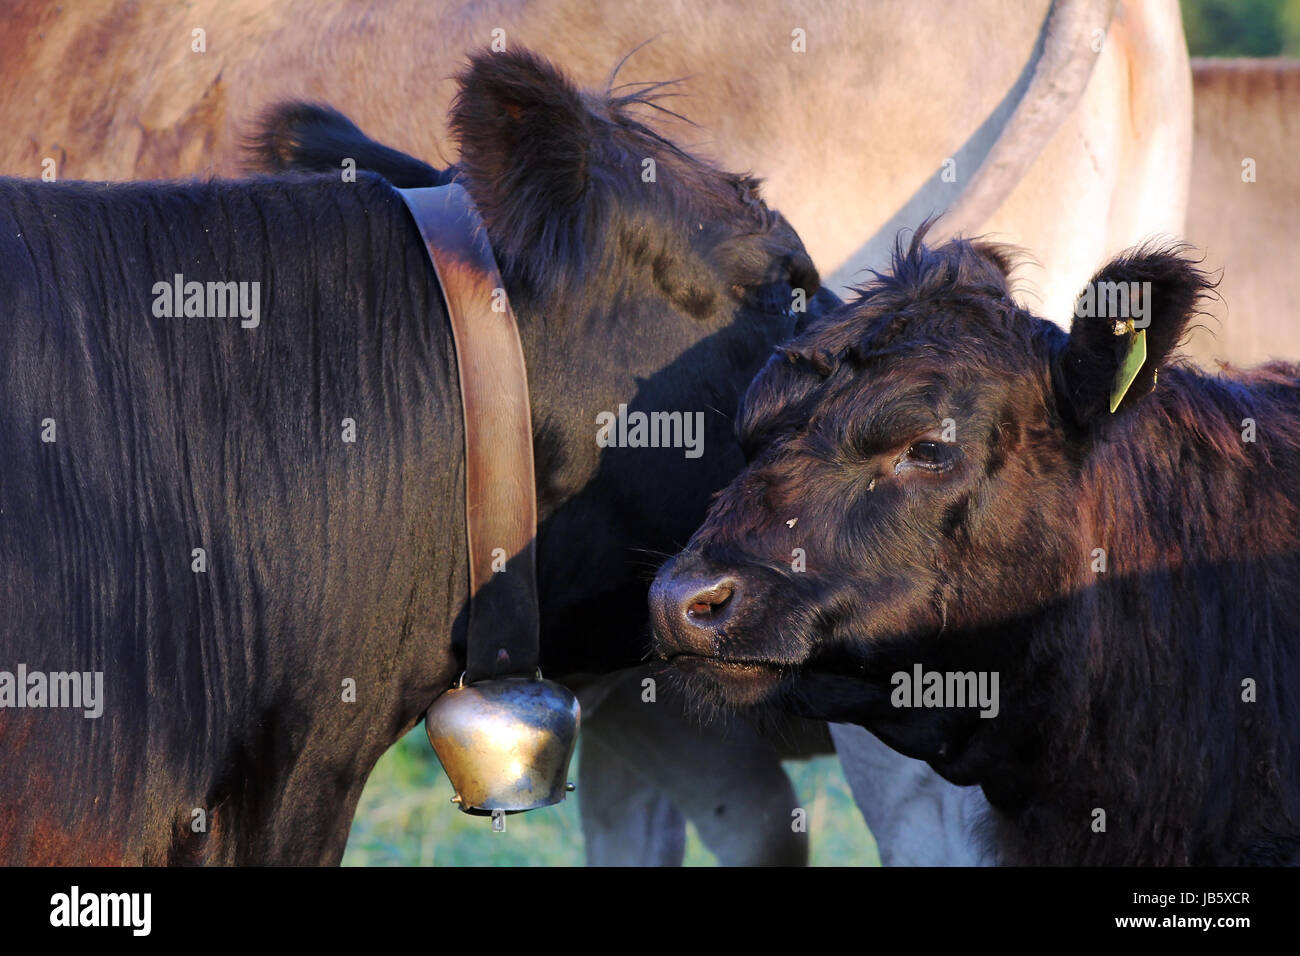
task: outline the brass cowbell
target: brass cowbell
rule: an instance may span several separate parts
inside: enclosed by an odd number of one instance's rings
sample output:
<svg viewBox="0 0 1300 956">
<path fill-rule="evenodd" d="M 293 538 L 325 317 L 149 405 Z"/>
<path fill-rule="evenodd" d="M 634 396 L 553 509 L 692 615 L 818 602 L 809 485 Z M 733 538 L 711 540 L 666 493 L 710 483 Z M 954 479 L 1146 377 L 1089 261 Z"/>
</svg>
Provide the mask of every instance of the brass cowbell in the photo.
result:
<svg viewBox="0 0 1300 956">
<path fill-rule="evenodd" d="M 426 730 L 430 741 L 455 790 L 454 800 L 463 812 L 489 816 L 493 811 L 518 812 L 560 803 L 573 786 L 567 782 L 568 767 L 576 745 L 580 708 L 575 695 L 563 685 L 541 678 L 540 671 L 535 678 L 495 678 L 467 684 L 462 681 L 435 700 L 425 714 Z"/>
</svg>

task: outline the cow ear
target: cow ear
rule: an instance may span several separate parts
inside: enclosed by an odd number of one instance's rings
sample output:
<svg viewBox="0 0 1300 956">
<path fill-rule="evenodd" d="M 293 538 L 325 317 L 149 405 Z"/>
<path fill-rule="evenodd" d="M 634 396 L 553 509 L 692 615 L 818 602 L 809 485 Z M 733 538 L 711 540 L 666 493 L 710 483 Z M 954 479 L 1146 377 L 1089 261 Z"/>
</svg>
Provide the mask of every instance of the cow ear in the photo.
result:
<svg viewBox="0 0 1300 956">
<path fill-rule="evenodd" d="M 451 129 L 460 146 L 460 177 L 480 211 L 504 272 L 521 272 L 510 263 L 560 261 L 580 238 L 582 200 L 586 191 L 589 171 L 588 155 L 596 119 L 587 108 L 582 95 L 550 62 L 527 51 L 476 54 L 458 78 L 460 88 L 451 112 Z"/>
<path fill-rule="evenodd" d="M 1145 247 L 1123 254 L 1105 266 L 1086 285 L 1076 301 L 1075 313 L 1066 345 L 1057 357 L 1054 370 L 1055 387 L 1064 411 L 1077 425 L 1086 426 L 1109 414 L 1121 414 L 1131 409 L 1156 387 L 1159 367 L 1169 363 L 1202 299 L 1215 285 L 1187 256 L 1186 246 Z"/>
<path fill-rule="evenodd" d="M 438 186 L 450 181 L 450 175 L 406 154 L 370 139 L 344 114 L 326 105 L 295 101 L 276 103 L 261 116 L 254 136 L 245 145 L 251 168 L 275 172 L 298 171 L 340 173 L 349 159 L 359 169 L 377 173 L 399 188 Z"/>
</svg>

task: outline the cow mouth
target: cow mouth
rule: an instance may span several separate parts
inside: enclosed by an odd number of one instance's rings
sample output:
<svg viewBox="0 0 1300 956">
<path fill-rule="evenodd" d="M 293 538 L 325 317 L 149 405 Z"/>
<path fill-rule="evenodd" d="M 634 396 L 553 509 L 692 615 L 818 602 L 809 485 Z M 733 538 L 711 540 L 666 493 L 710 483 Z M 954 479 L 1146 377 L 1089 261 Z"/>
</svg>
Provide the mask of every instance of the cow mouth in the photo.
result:
<svg viewBox="0 0 1300 956">
<path fill-rule="evenodd" d="M 790 667 L 774 661 L 757 659 L 735 660 L 686 652 L 669 655 L 665 661 L 684 676 L 701 678 L 712 684 L 730 704 L 743 706 L 756 703 L 772 695 L 781 683 L 784 673 Z"/>
</svg>

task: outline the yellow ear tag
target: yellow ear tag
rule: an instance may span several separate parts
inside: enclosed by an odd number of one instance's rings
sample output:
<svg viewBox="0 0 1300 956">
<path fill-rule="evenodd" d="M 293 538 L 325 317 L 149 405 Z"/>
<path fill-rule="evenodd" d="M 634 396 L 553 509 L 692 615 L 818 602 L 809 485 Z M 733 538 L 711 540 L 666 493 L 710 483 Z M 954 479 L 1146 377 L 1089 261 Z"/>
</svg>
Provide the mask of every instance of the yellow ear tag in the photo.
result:
<svg viewBox="0 0 1300 956">
<path fill-rule="evenodd" d="M 1134 330 L 1132 319 L 1116 330 L 1118 335 L 1127 329 L 1129 336 L 1129 343 L 1127 352 L 1116 375 L 1114 387 L 1110 397 L 1110 413 L 1114 413 L 1120 404 L 1141 370 L 1147 359 L 1147 353 L 1145 329 Z"/>
</svg>

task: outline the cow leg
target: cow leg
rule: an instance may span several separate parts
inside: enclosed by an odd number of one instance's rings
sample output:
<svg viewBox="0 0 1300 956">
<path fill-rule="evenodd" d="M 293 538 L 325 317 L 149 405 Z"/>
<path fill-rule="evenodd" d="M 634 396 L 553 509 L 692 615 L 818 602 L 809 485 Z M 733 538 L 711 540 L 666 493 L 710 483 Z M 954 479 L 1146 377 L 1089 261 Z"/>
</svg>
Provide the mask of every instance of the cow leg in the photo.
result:
<svg viewBox="0 0 1300 956">
<path fill-rule="evenodd" d="M 831 723 L 831 734 L 856 803 L 877 843 L 882 866 L 976 866 L 993 862 L 978 836 L 979 825 L 989 807 L 979 787 L 959 787 L 943 779 L 925 763 L 897 753 L 861 726 Z"/>
<path fill-rule="evenodd" d="M 805 866 L 808 862 L 808 833 L 794 830 L 794 812 L 800 802 L 777 754 L 748 724 L 737 720 L 729 733 L 714 725 L 701 729 L 687 723 L 679 709 L 674 716 L 683 723 L 666 735 L 674 756 L 659 767 L 663 784 L 679 808 L 696 827 L 702 840 L 724 866 Z"/>
<path fill-rule="evenodd" d="M 662 792 L 632 770 L 630 766 L 591 724 L 584 724 L 578 788 L 587 866 L 680 866 L 685 858 L 686 819 Z"/>
<path fill-rule="evenodd" d="M 661 694 L 653 704 L 641 700 L 641 670 L 623 674 L 590 718 L 584 715 L 580 795 L 589 863 L 681 862 L 680 849 L 674 860 L 668 851 L 684 840 L 684 818 L 694 823 L 703 841 L 723 865 L 806 865 L 808 853 L 807 834 L 793 831 L 792 820 L 798 801 L 777 752 L 744 721 L 714 722 L 702 728 L 685 713 L 679 699 Z M 627 850 L 616 848 L 626 839 Z"/>
</svg>

